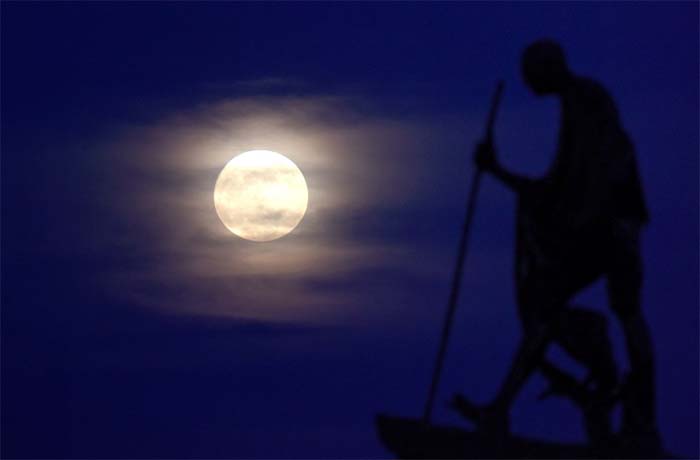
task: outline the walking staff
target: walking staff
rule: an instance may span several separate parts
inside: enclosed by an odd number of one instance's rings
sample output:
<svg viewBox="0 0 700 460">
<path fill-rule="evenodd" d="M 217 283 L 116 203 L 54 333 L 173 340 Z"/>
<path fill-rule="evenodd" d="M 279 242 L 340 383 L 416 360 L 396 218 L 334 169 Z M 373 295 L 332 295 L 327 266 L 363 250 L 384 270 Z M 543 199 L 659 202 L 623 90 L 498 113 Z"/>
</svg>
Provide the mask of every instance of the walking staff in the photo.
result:
<svg viewBox="0 0 700 460">
<path fill-rule="evenodd" d="M 451 327 L 459 296 L 462 274 L 468 247 L 468 240 L 476 204 L 481 176 L 481 169 L 477 168 L 474 173 L 470 191 L 468 197 L 465 217 L 451 287 L 445 320 L 443 326 L 441 339 L 437 354 L 435 366 L 422 420 L 427 424 L 430 423 L 434 401 L 441 375 Z M 503 89 L 505 84 L 499 80 L 494 93 L 488 118 L 483 143 L 492 144 L 493 128 Z"/>
</svg>

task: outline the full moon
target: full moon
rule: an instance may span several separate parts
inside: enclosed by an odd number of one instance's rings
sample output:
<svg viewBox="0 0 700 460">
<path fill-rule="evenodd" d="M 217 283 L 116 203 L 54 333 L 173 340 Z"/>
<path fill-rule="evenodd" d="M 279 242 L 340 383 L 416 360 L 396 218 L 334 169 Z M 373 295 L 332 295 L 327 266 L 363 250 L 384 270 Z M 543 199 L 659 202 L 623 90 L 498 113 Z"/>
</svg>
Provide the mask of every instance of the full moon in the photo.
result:
<svg viewBox="0 0 700 460">
<path fill-rule="evenodd" d="M 242 153 L 229 161 L 220 173 L 216 182 L 214 193 L 214 202 L 216 211 L 223 224 L 234 234 L 247 240 L 261 242 L 272 241 L 290 233 L 301 221 L 306 211 L 308 202 L 308 190 L 305 179 L 301 171 L 291 160 L 276 152 L 265 150 L 255 150 Z"/>
</svg>

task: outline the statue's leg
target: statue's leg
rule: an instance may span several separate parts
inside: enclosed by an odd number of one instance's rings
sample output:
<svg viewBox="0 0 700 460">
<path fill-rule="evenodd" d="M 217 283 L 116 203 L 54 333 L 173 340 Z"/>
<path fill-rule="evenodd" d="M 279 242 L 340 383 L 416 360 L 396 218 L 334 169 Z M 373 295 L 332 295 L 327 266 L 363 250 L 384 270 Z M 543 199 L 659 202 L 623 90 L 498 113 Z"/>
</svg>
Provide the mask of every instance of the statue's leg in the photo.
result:
<svg viewBox="0 0 700 460">
<path fill-rule="evenodd" d="M 546 350 L 552 339 L 556 320 L 571 294 L 567 291 L 565 283 L 559 278 L 559 274 L 552 270 L 540 270 L 532 273 L 519 289 L 518 296 L 520 316 L 523 327 L 523 335 L 508 372 L 491 406 L 498 411 L 508 412 L 523 385 L 544 357 Z"/>
<path fill-rule="evenodd" d="M 597 269 L 601 264 L 577 263 L 576 257 L 561 257 L 546 264 L 531 267 L 528 274 L 518 280 L 518 305 L 520 318 L 523 326 L 523 334 L 508 372 L 493 401 L 485 407 L 472 404 L 465 397 L 457 396 L 453 401 L 453 406 L 466 417 L 473 420 L 484 431 L 504 431 L 508 425 L 508 415 L 511 407 L 522 387 L 535 369 L 539 366 L 552 339 L 558 316 L 574 294 L 600 276 L 602 269 Z"/>
<path fill-rule="evenodd" d="M 552 321 L 556 307 L 551 303 L 550 296 L 541 288 L 549 285 L 548 279 L 531 277 L 532 283 L 527 284 L 527 288 L 519 290 L 521 319 L 523 319 L 523 335 L 508 372 L 494 400 L 486 406 L 475 405 L 461 395 L 456 395 L 452 402 L 453 407 L 465 417 L 475 422 L 479 430 L 486 433 L 495 434 L 507 432 L 509 428 L 509 414 L 511 406 L 524 383 L 539 364 L 551 339 Z"/>
<path fill-rule="evenodd" d="M 553 341 L 560 346 L 572 357 L 588 369 L 593 388 L 585 387 L 576 388 L 577 393 L 568 395 L 581 410 L 584 418 L 584 423 L 589 441 L 593 445 L 604 445 L 612 439 L 611 411 L 614 403 L 618 377 L 618 373 L 611 342 L 608 335 L 607 320 L 601 313 L 578 307 L 570 307 L 562 311 L 558 316 L 553 335 Z M 546 367 L 540 367 L 544 375 L 548 375 Z M 556 380 L 550 383 L 556 388 Z"/>
<path fill-rule="evenodd" d="M 553 331 L 553 342 L 563 348 L 565 352 L 582 365 L 589 371 L 596 389 L 605 392 L 612 392 L 618 382 L 618 372 L 617 365 L 614 359 L 613 348 L 608 333 L 607 320 L 603 314 L 592 310 L 580 307 L 569 307 L 562 310 L 558 316 Z"/>
<path fill-rule="evenodd" d="M 476 423 L 478 430 L 490 435 L 505 435 L 509 430 L 509 412 L 515 398 L 523 385 L 543 356 L 549 340 L 549 328 L 546 324 L 528 331 L 521 340 L 513 361 L 508 373 L 492 403 L 485 406 L 473 404 L 463 396 L 458 394 L 454 396 L 451 404 L 460 414 Z"/>
<path fill-rule="evenodd" d="M 492 404 L 495 409 L 506 412 L 509 410 L 522 387 L 542 359 L 549 344 L 551 339 L 551 324 L 542 323 L 529 327 L 519 344 L 508 372 Z"/>
<path fill-rule="evenodd" d="M 558 322 L 570 298 L 581 289 L 595 280 L 601 272 L 595 270 L 595 266 L 587 263 L 575 264 L 566 259 L 560 263 L 553 263 L 533 269 L 518 285 L 518 301 L 519 313 L 523 328 L 523 335 L 509 370 L 494 400 L 488 407 L 494 414 L 507 414 L 523 385 L 544 358 L 548 346 L 555 337 Z M 580 355 L 584 352 L 582 347 L 571 345 Z"/>
<path fill-rule="evenodd" d="M 639 248 L 639 228 L 629 225 L 621 225 L 616 231 L 616 248 L 611 258 L 607 279 L 607 285 L 610 305 L 622 324 L 630 366 L 630 372 L 623 393 L 623 418 L 622 435 L 634 438 L 636 443 L 645 441 L 660 446 L 656 422 L 655 379 L 655 368 L 651 335 L 641 308 L 642 263 Z"/>
</svg>

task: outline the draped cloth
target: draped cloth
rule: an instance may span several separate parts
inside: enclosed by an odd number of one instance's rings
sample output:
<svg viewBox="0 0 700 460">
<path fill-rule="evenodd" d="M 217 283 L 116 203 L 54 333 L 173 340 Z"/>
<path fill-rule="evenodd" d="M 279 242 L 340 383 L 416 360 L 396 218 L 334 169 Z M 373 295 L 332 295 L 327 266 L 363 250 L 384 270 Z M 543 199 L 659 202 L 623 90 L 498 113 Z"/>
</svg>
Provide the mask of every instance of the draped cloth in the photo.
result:
<svg viewBox="0 0 700 460">
<path fill-rule="evenodd" d="M 637 166 L 634 146 L 621 125 L 614 102 L 602 86 L 587 78 L 578 78 L 562 96 L 562 120 L 556 157 L 550 169 L 543 179 L 531 181 L 519 192 L 516 220 L 516 253 L 515 278 L 522 319 L 528 320 L 548 314 L 546 310 L 564 304 L 576 293 L 601 276 L 613 273 L 624 289 L 639 288 L 629 283 L 641 283 L 641 260 L 639 256 L 639 230 L 649 219 Z"/>
</svg>

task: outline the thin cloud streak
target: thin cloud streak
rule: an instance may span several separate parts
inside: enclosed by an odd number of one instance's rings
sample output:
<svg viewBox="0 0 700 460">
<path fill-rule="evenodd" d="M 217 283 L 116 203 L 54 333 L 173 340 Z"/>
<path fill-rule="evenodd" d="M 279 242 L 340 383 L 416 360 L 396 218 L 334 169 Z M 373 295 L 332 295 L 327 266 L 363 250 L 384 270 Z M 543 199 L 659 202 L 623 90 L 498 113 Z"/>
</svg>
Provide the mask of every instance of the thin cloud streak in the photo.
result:
<svg viewBox="0 0 700 460">
<path fill-rule="evenodd" d="M 264 97 L 222 101 L 175 114 L 146 126 L 131 126 L 101 150 L 116 167 L 115 179 L 109 183 L 115 205 L 134 230 L 109 242 L 124 250 L 138 252 L 143 263 L 108 276 L 116 294 L 134 303 L 172 313 L 234 317 L 275 321 L 330 321 L 349 312 L 359 292 L 317 292 L 309 282 L 373 269 L 426 273 L 430 271 L 416 254 L 416 249 L 399 242 L 377 241 L 354 234 L 352 226 L 342 227 L 333 222 L 362 221 L 379 212 L 431 194 L 434 184 L 422 179 L 414 173 L 426 170 L 432 159 L 425 147 L 439 130 L 409 121 L 382 118 L 359 112 L 344 99 L 336 97 Z M 291 234 L 279 240 L 262 244 L 241 240 L 230 233 L 219 220 L 213 206 L 213 186 L 222 167 L 236 154 L 254 149 L 276 150 L 291 159 L 304 172 L 309 188 L 309 203 L 306 216 Z"/>
</svg>

